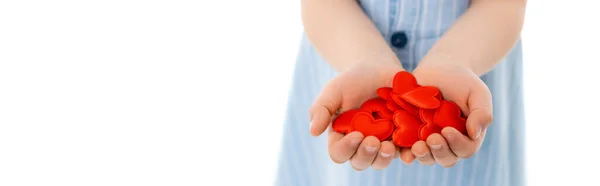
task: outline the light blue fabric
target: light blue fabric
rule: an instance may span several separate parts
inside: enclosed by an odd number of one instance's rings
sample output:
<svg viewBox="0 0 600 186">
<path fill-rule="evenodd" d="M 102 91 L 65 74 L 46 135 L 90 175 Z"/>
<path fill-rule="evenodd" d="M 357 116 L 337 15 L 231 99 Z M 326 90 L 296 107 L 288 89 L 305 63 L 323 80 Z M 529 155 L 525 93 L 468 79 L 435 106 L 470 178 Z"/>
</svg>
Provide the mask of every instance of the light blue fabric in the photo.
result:
<svg viewBox="0 0 600 186">
<path fill-rule="evenodd" d="M 349 163 L 335 164 L 329 158 L 327 150 L 327 134 L 316 138 L 308 135 L 309 121 L 308 110 L 325 83 L 335 77 L 336 73 L 319 55 L 304 35 L 295 68 L 292 88 L 290 92 L 280 157 L 280 161 L 276 182 L 276 186 L 350 186 L 354 185 L 409 186 L 460 186 L 464 185 L 487 186 L 520 186 L 525 184 L 524 156 L 525 128 L 522 88 L 522 58 L 520 41 L 497 67 L 482 77 L 493 93 L 494 120 L 488 131 L 485 142 L 477 154 L 466 160 L 462 160 L 452 168 L 446 169 L 438 165 L 424 166 L 416 162 L 407 166 L 398 159 L 393 160 L 391 165 L 387 169 L 378 171 L 371 169 L 358 172 L 352 169 Z M 377 26 L 384 37 L 389 41 L 392 34 L 398 31 L 405 31 L 409 39 L 408 45 L 401 49 L 393 48 L 407 70 L 412 72 L 420 60 L 440 37 L 469 6 L 469 0 L 361 0 L 360 3 L 364 10 Z"/>
</svg>

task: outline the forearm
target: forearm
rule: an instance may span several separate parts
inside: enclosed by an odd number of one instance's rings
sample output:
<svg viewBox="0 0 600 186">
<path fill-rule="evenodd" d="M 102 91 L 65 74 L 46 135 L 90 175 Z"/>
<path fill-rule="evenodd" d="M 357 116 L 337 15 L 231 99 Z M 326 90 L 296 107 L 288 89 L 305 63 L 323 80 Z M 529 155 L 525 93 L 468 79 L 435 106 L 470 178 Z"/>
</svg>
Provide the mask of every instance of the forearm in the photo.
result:
<svg viewBox="0 0 600 186">
<path fill-rule="evenodd" d="M 474 2 L 467 12 L 452 26 L 432 48 L 428 54 L 422 59 L 421 65 L 426 66 L 430 64 L 443 63 L 465 67 L 471 70 L 479 76 L 488 72 L 503 59 L 506 54 L 511 50 L 520 38 L 520 34 L 523 26 L 525 11 L 525 0 L 479 0 Z"/>
<path fill-rule="evenodd" d="M 397 65 L 401 67 L 399 60 L 371 21 L 363 12 L 358 3 L 354 0 L 302 0 L 302 19 L 305 31 L 312 44 L 323 58 L 327 62 L 338 71 L 342 71 L 347 68 L 355 64 L 364 62 L 386 65 Z"/>
</svg>

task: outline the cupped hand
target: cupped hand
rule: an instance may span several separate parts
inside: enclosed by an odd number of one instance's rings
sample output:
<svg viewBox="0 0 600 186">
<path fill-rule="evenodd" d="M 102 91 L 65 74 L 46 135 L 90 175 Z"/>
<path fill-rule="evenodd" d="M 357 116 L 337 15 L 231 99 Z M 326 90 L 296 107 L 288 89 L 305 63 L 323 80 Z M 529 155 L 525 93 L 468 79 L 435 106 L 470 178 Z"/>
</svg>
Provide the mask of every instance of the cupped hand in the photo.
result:
<svg viewBox="0 0 600 186">
<path fill-rule="evenodd" d="M 464 114 L 468 117 L 466 123 L 468 136 L 464 135 L 454 128 L 448 127 L 442 129 L 441 134 L 432 134 L 424 141 L 419 141 L 412 146 L 410 151 L 403 151 L 401 156 L 409 156 L 414 155 L 419 162 L 426 165 L 432 165 L 437 163 L 445 167 L 452 167 L 462 158 L 468 158 L 478 151 L 485 137 L 486 129 L 492 122 L 492 96 L 487 86 L 477 75 L 467 68 L 459 66 L 446 64 L 423 64 L 418 67 L 412 72 L 419 84 L 438 87 L 444 99 L 455 102 L 461 109 Z"/>
<path fill-rule="evenodd" d="M 379 141 L 379 139 L 373 136 L 364 136 L 359 132 L 352 132 L 346 135 L 336 132 L 331 129 L 331 123 L 337 114 L 353 109 L 359 108 L 362 103 L 377 96 L 376 91 L 378 88 L 386 86 L 390 88 L 394 75 L 398 72 L 404 70 L 400 63 L 396 64 L 370 63 L 360 63 L 346 69 L 325 85 L 315 101 L 309 111 L 311 124 L 310 133 L 314 136 L 318 136 L 328 129 L 328 145 L 330 157 L 335 163 L 343 163 L 350 161 L 352 167 L 356 170 L 363 170 L 371 167 L 378 170 L 386 168 L 390 163 L 393 158 L 397 156 L 399 149 L 390 141 Z M 407 148 L 406 152 L 410 152 Z"/>
</svg>

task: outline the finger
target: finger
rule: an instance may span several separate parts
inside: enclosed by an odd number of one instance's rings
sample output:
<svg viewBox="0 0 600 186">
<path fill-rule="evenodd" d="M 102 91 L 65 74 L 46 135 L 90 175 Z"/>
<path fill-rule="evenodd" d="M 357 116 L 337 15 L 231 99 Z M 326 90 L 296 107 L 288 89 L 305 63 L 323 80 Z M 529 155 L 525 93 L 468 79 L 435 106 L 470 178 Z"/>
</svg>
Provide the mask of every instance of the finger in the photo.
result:
<svg viewBox="0 0 600 186">
<path fill-rule="evenodd" d="M 457 130 L 451 127 L 446 127 L 441 132 L 443 136 L 446 140 L 451 150 L 457 157 L 462 158 L 470 158 L 475 152 L 479 150 L 479 145 L 468 137 L 464 135 Z"/>
<path fill-rule="evenodd" d="M 323 133 L 327 128 L 331 122 L 332 117 L 335 113 L 339 107 L 341 103 L 341 92 L 338 85 L 333 80 L 324 86 L 324 87 L 309 110 L 310 120 L 310 132 L 312 136 L 317 136 Z"/>
<path fill-rule="evenodd" d="M 492 118 L 491 112 L 490 112 L 485 109 L 474 109 L 468 117 L 466 123 L 467 127 L 467 131 L 472 140 L 478 140 L 481 136 L 482 131 L 484 130 L 491 124 Z"/>
<path fill-rule="evenodd" d="M 401 155 L 401 160 L 406 164 L 412 164 L 412 163 L 415 159 L 415 157 L 413 153 L 411 152 L 411 148 L 403 148 L 400 153 Z"/>
<path fill-rule="evenodd" d="M 469 97 L 468 102 L 469 111 L 467 112 L 468 116 L 466 123 L 469 136 L 473 139 L 478 139 L 484 129 L 488 127 L 491 123 L 493 119 L 492 114 L 493 107 L 492 106 L 492 96 L 490 92 L 484 84 L 482 87 L 472 91 Z"/>
<path fill-rule="evenodd" d="M 331 149 L 334 142 L 338 142 L 339 141 L 346 136 L 347 135 L 345 135 L 341 133 L 336 132 L 330 127 L 328 134 L 328 142 L 329 150 L 333 150 Z M 348 135 L 350 135 L 349 133 Z"/>
<path fill-rule="evenodd" d="M 391 160 L 394 158 L 392 157 L 395 153 L 396 149 L 393 143 L 389 141 L 382 141 L 379 150 L 379 154 L 376 156 L 372 166 L 375 170 L 379 170 L 387 168 L 391 162 Z"/>
<path fill-rule="evenodd" d="M 446 168 L 454 166 L 458 161 L 459 159 L 450 149 L 446 141 L 443 137 L 442 135 L 436 133 L 431 135 L 427 138 L 427 143 L 436 162 Z"/>
<path fill-rule="evenodd" d="M 358 147 L 363 140 L 363 135 L 359 132 L 352 132 L 345 136 L 342 134 L 333 131 L 329 138 L 329 151 L 330 157 L 334 162 L 339 164 L 344 163 L 350 159 L 355 153 Z"/>
<path fill-rule="evenodd" d="M 350 160 L 352 167 L 356 170 L 360 171 L 366 169 L 370 166 L 371 166 L 377 154 L 381 143 L 380 142 L 376 137 L 372 136 L 367 136 L 363 141 L 360 146 L 356 151 L 355 155 Z"/>
<path fill-rule="evenodd" d="M 416 158 L 421 164 L 426 165 L 433 165 L 435 162 L 435 160 L 431 154 L 429 148 L 426 143 L 425 141 L 418 141 L 411 147 L 411 151 Z"/>
</svg>

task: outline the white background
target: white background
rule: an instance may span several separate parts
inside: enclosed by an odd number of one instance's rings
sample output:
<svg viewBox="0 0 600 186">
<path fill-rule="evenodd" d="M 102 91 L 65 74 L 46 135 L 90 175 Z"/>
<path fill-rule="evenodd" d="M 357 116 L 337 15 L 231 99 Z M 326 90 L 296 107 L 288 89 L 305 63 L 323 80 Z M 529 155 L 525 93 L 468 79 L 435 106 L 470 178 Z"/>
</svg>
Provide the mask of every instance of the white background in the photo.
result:
<svg viewBox="0 0 600 186">
<path fill-rule="evenodd" d="M 0 186 L 78 185 L 271 185 L 275 173 L 280 134 L 292 69 L 302 30 L 298 1 L 255 0 L 199 1 L 152 1 L 116 0 L 94 1 L 50 1 L 0 0 Z M 592 0 L 530 0 L 524 32 L 527 128 L 528 178 L 530 185 L 599 185 L 598 116 L 599 74 L 596 67 L 600 61 L 599 50 L 598 5 Z"/>
</svg>

